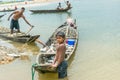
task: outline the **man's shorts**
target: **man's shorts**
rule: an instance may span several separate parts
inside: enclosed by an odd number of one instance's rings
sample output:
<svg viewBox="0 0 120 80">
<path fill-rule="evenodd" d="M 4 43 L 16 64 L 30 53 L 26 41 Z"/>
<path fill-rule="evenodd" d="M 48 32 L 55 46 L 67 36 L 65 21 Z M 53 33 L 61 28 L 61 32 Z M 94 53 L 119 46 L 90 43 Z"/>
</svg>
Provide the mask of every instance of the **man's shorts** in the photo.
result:
<svg viewBox="0 0 120 80">
<path fill-rule="evenodd" d="M 58 67 L 58 78 L 61 79 L 59 78 L 63 78 L 67 77 L 67 69 L 68 65 L 67 61 L 63 61 Z"/>
<path fill-rule="evenodd" d="M 10 25 L 10 29 L 15 29 L 13 28 L 18 29 L 19 29 L 19 25 L 18 20 L 16 20 L 12 19 Z"/>
</svg>

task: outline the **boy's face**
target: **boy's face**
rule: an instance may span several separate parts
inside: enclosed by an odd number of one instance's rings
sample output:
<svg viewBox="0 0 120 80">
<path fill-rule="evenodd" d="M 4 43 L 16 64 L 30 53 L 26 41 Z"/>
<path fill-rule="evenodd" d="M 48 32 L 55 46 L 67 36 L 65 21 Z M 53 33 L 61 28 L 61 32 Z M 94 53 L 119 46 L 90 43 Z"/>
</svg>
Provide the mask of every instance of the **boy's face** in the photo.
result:
<svg viewBox="0 0 120 80">
<path fill-rule="evenodd" d="M 59 44 L 64 42 L 64 38 L 63 38 L 60 36 L 56 36 L 56 39 Z"/>
</svg>

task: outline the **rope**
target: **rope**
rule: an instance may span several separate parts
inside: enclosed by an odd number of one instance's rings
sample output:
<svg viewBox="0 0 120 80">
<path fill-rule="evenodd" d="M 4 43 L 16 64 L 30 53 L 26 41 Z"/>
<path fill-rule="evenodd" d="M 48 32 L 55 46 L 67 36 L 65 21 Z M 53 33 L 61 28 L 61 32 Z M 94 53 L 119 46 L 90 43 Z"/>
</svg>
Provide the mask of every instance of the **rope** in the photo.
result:
<svg viewBox="0 0 120 80">
<path fill-rule="evenodd" d="M 31 69 L 32 75 L 32 80 L 34 80 L 35 71 L 34 67 L 38 64 L 34 63 L 36 64 L 33 64 Z"/>
</svg>

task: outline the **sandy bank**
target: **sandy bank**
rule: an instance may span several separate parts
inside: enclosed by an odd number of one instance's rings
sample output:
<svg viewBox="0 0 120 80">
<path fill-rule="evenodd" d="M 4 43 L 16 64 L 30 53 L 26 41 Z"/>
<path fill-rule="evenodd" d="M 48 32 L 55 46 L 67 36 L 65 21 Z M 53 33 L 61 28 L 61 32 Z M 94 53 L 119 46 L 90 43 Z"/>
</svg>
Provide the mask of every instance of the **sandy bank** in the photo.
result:
<svg viewBox="0 0 120 80">
<path fill-rule="evenodd" d="M 2 4 L 0 5 L 1 9 L 4 8 L 14 8 L 14 6 L 19 6 L 17 7 L 26 6 L 28 5 L 29 6 L 31 4 L 36 4 L 47 3 L 52 2 L 61 1 L 63 0 L 37 0 L 33 1 L 29 1 L 19 2 L 6 4 Z"/>
</svg>

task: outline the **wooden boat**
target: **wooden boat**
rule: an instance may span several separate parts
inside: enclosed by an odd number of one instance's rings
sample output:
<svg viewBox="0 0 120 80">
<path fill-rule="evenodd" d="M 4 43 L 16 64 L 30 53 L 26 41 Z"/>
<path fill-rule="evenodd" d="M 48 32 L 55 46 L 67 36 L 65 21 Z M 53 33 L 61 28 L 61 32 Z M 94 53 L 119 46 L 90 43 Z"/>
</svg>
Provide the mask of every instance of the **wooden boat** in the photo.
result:
<svg viewBox="0 0 120 80">
<path fill-rule="evenodd" d="M 9 12 L 17 10 L 15 9 L 9 9 L 5 10 L 0 10 L 0 12 Z"/>
<path fill-rule="evenodd" d="M 11 32 L 7 29 L 2 27 L 2 29 L 0 26 L 0 36 L 1 38 L 13 41 L 23 43 L 31 43 L 35 42 L 36 39 L 39 38 L 40 35 L 33 35 L 35 36 L 28 35 L 24 33 L 16 33 L 16 32 L 12 34 L 9 33 Z"/>
<path fill-rule="evenodd" d="M 59 9 L 51 10 L 30 10 L 31 12 L 36 13 L 56 13 L 61 12 L 65 12 L 71 9 L 72 8 L 64 8 L 66 9 L 57 10 Z"/>
<path fill-rule="evenodd" d="M 4 15 L 0 15 L 0 19 L 1 18 L 5 15 L 3 14 Z"/>
<path fill-rule="evenodd" d="M 50 67 L 50 66 L 52 63 L 54 59 L 56 52 L 56 46 L 55 48 L 56 42 L 55 37 L 56 33 L 58 33 L 60 31 L 64 32 L 66 35 L 66 47 L 67 49 L 65 55 L 65 60 L 66 60 L 68 61 L 74 53 L 77 45 L 78 39 L 78 32 L 76 27 L 76 29 L 67 25 L 68 24 L 64 24 L 62 25 L 56 29 L 54 33 L 52 35 L 48 40 L 46 43 L 47 47 L 46 47 L 42 49 L 41 48 L 41 53 L 38 54 L 36 60 L 36 64 L 35 64 L 31 67 L 34 67 L 32 68 L 39 72 L 55 72 L 58 70 Z M 72 44 L 69 43 L 72 42 Z"/>
</svg>

